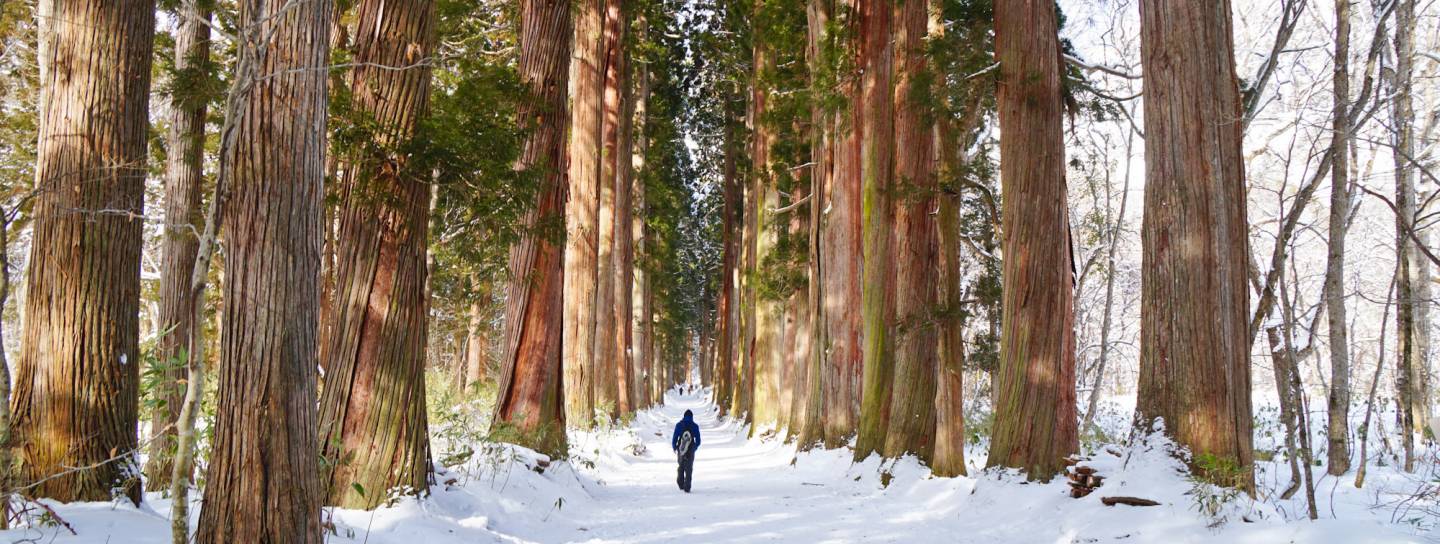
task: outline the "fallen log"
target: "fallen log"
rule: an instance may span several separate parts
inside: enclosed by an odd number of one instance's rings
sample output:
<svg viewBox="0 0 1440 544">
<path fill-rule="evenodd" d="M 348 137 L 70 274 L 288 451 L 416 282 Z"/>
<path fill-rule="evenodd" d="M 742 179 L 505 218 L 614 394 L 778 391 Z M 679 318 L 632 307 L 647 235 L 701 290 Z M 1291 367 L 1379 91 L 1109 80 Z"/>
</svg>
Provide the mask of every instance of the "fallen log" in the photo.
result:
<svg viewBox="0 0 1440 544">
<path fill-rule="evenodd" d="M 1107 506 L 1113 506 L 1117 504 L 1123 504 L 1133 506 L 1159 506 L 1161 503 L 1151 500 L 1137 497 L 1117 496 L 1111 497 L 1102 497 L 1100 501 Z"/>
</svg>

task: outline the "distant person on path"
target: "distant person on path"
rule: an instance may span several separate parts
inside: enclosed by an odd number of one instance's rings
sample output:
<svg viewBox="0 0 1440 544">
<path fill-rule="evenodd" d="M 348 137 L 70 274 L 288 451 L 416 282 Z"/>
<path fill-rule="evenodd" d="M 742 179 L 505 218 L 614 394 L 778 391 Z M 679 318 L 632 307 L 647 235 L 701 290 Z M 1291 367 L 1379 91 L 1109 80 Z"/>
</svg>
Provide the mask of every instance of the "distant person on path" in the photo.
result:
<svg viewBox="0 0 1440 544">
<path fill-rule="evenodd" d="M 686 410 L 682 420 L 676 424 L 672 438 L 672 448 L 676 454 L 679 464 L 677 481 L 679 488 L 688 494 L 691 490 L 695 453 L 701 442 L 699 426 L 693 421 L 693 414 L 692 410 Z"/>
</svg>

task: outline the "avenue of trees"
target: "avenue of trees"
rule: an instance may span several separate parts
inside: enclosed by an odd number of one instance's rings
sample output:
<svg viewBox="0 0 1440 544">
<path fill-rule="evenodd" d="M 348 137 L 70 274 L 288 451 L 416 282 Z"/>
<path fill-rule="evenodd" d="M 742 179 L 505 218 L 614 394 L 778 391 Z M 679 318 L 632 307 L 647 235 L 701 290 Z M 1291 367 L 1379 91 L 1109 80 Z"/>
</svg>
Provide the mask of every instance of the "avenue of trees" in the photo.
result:
<svg viewBox="0 0 1440 544">
<path fill-rule="evenodd" d="M 29 500 L 142 502 L 146 491 L 173 496 L 175 542 L 322 542 L 324 507 L 375 508 L 395 494 L 424 494 L 433 483 L 435 399 L 486 399 L 488 436 L 566 459 L 568 430 L 600 427 L 662 402 L 671 386 L 699 380 L 724 414 L 807 448 L 853 446 L 855 458 L 916 456 L 940 476 L 961 476 L 972 466 L 1015 468 L 1040 481 L 1060 475 L 1087 444 L 1121 441 L 1094 424 L 1110 396 L 1134 399 L 1135 433 L 1164 433 L 1202 479 L 1255 495 L 1257 399 L 1276 399 L 1292 494 L 1305 489 L 1315 518 L 1312 466 L 1360 484 L 1378 442 L 1413 472 L 1434 416 L 1431 339 L 1440 130 L 1436 14 L 1417 14 L 1418 0 L 1277 0 L 1274 14 L 1235 14 L 1229 1 L 1141 0 L 1074 7 L 1020 0 L 0 0 L 0 397 L 0 488 L 8 505 Z M 1081 30 L 1105 36 L 1081 51 L 1065 37 Z M 202 496 L 198 528 L 188 524 L 186 496 Z M 983 444 L 983 465 L 964 455 Z"/>
</svg>

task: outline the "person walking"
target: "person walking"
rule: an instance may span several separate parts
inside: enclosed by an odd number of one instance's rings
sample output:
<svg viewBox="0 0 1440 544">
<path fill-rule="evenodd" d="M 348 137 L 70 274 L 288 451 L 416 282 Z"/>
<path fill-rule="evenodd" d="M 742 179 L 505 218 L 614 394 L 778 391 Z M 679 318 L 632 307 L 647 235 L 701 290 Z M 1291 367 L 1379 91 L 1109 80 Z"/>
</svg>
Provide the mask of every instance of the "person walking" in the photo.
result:
<svg viewBox="0 0 1440 544">
<path fill-rule="evenodd" d="M 676 424 L 672 438 L 672 449 L 676 454 L 679 465 L 678 470 L 677 483 L 682 491 L 689 493 L 691 489 L 695 452 L 701 444 L 699 426 L 693 421 L 693 412 L 687 409 L 684 413 L 683 419 Z"/>
</svg>

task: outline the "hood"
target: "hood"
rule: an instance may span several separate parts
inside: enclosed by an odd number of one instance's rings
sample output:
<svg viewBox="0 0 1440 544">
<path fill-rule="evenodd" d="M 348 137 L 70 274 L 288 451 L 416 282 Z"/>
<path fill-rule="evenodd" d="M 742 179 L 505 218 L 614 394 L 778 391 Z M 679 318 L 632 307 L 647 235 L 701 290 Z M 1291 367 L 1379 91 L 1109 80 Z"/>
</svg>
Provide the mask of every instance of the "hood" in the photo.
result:
<svg viewBox="0 0 1440 544">
<path fill-rule="evenodd" d="M 684 413 L 683 418 L 683 420 L 688 421 L 692 420 L 693 416 L 693 412 L 692 411 L 687 409 Z"/>
</svg>

